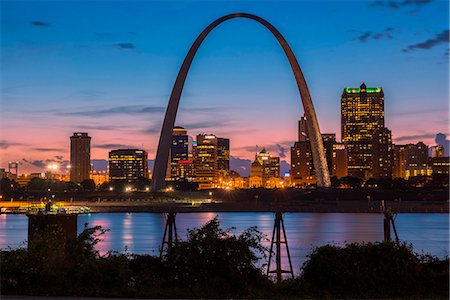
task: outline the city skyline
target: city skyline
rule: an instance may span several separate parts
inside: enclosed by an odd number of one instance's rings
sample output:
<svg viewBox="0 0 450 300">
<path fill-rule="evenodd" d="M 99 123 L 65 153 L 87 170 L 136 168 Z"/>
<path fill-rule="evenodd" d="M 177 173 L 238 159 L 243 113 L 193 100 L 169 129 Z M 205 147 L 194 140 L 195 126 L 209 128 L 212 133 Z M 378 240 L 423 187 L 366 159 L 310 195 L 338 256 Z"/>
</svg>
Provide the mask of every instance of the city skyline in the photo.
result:
<svg viewBox="0 0 450 300">
<path fill-rule="evenodd" d="M 273 23 L 288 40 L 302 67 L 313 99 L 322 133 L 336 133 L 340 140 L 340 95 L 344 87 L 358 87 L 363 81 L 369 86 L 381 86 L 385 92 L 386 126 L 391 130 L 394 143 L 403 144 L 421 141 L 433 146 L 436 133 L 448 134 L 448 59 L 445 55 L 448 45 L 441 33 L 448 22 L 447 3 L 438 1 L 422 4 L 405 5 L 394 9 L 370 2 L 346 3 L 334 1 L 321 10 L 322 18 L 330 18 L 328 25 L 339 19 L 339 10 L 362 13 L 358 17 L 383 15 L 380 24 L 363 26 L 343 21 L 335 28 L 302 26 L 311 18 L 306 11 L 316 9 L 317 4 L 284 2 L 280 4 L 267 2 L 257 7 L 245 2 L 226 5 L 221 2 L 203 2 L 201 15 L 193 21 L 186 16 L 200 4 L 173 2 L 108 3 L 109 16 L 119 16 L 123 9 L 136 17 L 119 24 L 98 15 L 103 3 L 77 3 L 79 9 L 92 8 L 81 24 L 77 24 L 78 13 L 66 11 L 74 3 L 55 3 L 51 12 L 46 11 L 44 3 L 16 3 L 5 1 L 2 11 L 2 114 L 1 123 L 0 166 L 5 168 L 8 161 L 22 161 L 21 170 L 32 170 L 33 162 L 69 159 L 68 136 L 74 132 L 88 132 L 92 138 L 92 159 L 106 159 L 109 150 L 125 147 L 140 148 L 149 151 L 149 159 L 154 159 L 164 113 L 177 70 L 193 39 L 207 24 L 222 14 L 238 11 L 255 13 Z M 265 146 L 270 152 L 288 153 L 297 136 L 297 121 L 303 113 L 293 77 L 283 53 L 267 33 L 246 20 L 234 20 L 210 36 L 201 48 L 188 77 L 176 124 L 185 127 L 194 135 L 207 132 L 229 137 L 233 141 L 232 156 L 250 160 L 255 152 L 255 145 Z M 432 20 L 422 18 L 433 11 L 437 15 Z M 278 7 L 283 14 L 270 12 L 272 7 Z M 332 57 L 331 61 L 323 60 L 323 56 Z M 268 115 L 270 126 L 264 126 Z M 64 20 L 56 14 L 63 12 Z M 295 17 L 297 11 L 304 19 Z M 180 8 L 187 9 L 185 16 Z M 277 116 L 272 115 L 276 106 Z"/>
</svg>

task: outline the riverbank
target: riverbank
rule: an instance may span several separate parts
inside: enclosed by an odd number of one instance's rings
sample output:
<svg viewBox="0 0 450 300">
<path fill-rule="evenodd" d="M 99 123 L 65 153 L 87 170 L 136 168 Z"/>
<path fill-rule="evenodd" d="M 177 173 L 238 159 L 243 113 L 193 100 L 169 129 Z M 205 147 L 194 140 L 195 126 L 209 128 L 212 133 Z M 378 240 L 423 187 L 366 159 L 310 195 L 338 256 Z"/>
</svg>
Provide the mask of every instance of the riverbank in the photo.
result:
<svg viewBox="0 0 450 300">
<path fill-rule="evenodd" d="M 379 213 L 383 211 L 383 207 L 398 213 L 449 213 L 449 189 L 425 189 L 398 190 L 356 189 L 325 189 L 313 190 L 291 189 L 271 189 L 225 190 L 221 189 L 198 191 L 178 191 L 153 193 L 149 192 L 133 192 L 125 193 L 103 192 L 93 192 L 55 195 L 53 202 L 69 211 L 81 213 L 87 212 L 94 213 L 123 212 L 166 212 L 170 211 L 179 212 L 271 212 L 275 211 L 292 212 L 343 213 Z M 43 206 L 42 198 L 33 198 L 28 200 L 13 200 L 0 202 L 0 207 L 3 213 L 27 213 L 32 206 Z"/>
<path fill-rule="evenodd" d="M 152 212 L 156 213 L 169 212 L 257 212 L 272 212 L 276 211 L 289 212 L 334 213 L 379 213 L 383 212 L 383 202 L 385 208 L 390 208 L 393 212 L 400 213 L 449 213 L 449 203 L 445 201 L 374 201 L 370 200 L 362 201 L 340 200 L 325 200 L 321 199 L 312 201 L 311 200 L 297 201 L 226 201 L 222 202 L 211 200 L 166 200 L 162 201 L 154 200 L 134 200 L 130 200 L 106 201 L 102 200 L 94 201 L 75 201 L 71 202 L 63 201 L 56 201 L 57 206 L 65 208 L 73 212 L 90 213 L 142 212 Z M 29 212 L 29 208 L 44 205 L 39 202 L 32 202 L 19 201 L 15 202 L 1 202 L 0 205 L 3 213 L 25 213 Z"/>
</svg>

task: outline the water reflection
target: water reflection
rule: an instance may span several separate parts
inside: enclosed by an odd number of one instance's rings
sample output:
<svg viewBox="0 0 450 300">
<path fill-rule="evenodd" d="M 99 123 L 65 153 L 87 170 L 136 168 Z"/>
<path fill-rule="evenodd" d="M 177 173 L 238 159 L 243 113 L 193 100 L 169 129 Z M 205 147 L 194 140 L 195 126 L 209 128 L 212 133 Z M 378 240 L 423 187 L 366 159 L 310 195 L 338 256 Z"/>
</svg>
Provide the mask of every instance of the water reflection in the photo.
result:
<svg viewBox="0 0 450 300">
<path fill-rule="evenodd" d="M 308 253 L 315 247 L 329 243 L 342 244 L 349 242 L 359 242 L 380 241 L 383 237 L 383 216 L 379 214 L 321 213 L 286 213 L 284 216 L 285 226 L 295 273 L 297 274 Z M 103 240 L 96 246 L 101 254 L 111 251 L 158 255 L 165 223 L 165 215 L 158 213 L 107 213 L 101 214 L 82 215 L 78 216 L 78 231 L 82 232 L 85 222 L 92 226 L 98 225 L 111 230 L 103 236 Z M 401 240 L 412 243 L 416 252 L 425 252 L 442 257 L 449 254 L 449 222 L 447 214 L 402 214 L 397 216 L 396 221 L 398 233 Z M 239 234 L 251 226 L 255 226 L 269 238 L 271 238 L 273 228 L 274 214 L 270 213 L 179 213 L 175 219 L 180 239 L 185 239 L 187 235 L 187 229 L 198 227 L 218 215 L 223 228 L 233 228 L 232 233 Z M 0 218 L 0 248 L 6 248 L 10 246 L 14 248 L 26 246 L 25 242 L 27 238 L 27 217 L 23 215 L 8 215 L 2 214 Z M 271 242 L 267 240 L 263 244 L 269 248 Z M 285 255 L 282 260 L 287 263 Z"/>
</svg>

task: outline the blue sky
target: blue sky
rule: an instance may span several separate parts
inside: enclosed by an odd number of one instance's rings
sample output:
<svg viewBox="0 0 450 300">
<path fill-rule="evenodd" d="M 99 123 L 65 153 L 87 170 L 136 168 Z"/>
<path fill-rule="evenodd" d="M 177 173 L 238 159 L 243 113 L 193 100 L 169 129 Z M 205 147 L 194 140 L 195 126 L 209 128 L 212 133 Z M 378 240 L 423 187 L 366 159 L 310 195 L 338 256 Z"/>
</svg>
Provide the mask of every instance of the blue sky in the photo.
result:
<svg viewBox="0 0 450 300">
<path fill-rule="evenodd" d="M 401 143 L 423 141 L 433 146 L 435 133 L 448 134 L 448 49 L 449 9 L 447 1 L 403 0 L 399 1 L 134 1 L 1 1 L 1 51 L 2 99 L 1 104 L 0 167 L 10 160 L 44 161 L 60 156 L 68 160 L 69 137 L 73 131 L 87 131 L 93 138 L 93 158 L 105 159 L 108 151 L 119 146 L 143 147 L 154 157 L 165 108 L 171 89 L 185 54 L 198 34 L 211 22 L 227 13 L 240 12 L 254 13 L 272 23 L 284 36 L 297 56 L 310 89 L 322 132 L 335 132 L 340 137 L 340 96 L 344 87 L 360 85 L 363 81 L 369 86 L 382 86 L 385 93 L 386 126 L 393 131 L 394 142 Z M 191 135 L 207 132 L 231 138 L 232 155 L 250 159 L 256 145 L 265 146 L 276 153 L 287 149 L 296 138 L 297 120 L 303 112 L 293 76 L 286 58 L 277 42 L 265 28 L 251 20 L 235 19 L 222 24 L 209 35 L 197 54 L 187 79 L 176 124 L 187 126 Z"/>
</svg>

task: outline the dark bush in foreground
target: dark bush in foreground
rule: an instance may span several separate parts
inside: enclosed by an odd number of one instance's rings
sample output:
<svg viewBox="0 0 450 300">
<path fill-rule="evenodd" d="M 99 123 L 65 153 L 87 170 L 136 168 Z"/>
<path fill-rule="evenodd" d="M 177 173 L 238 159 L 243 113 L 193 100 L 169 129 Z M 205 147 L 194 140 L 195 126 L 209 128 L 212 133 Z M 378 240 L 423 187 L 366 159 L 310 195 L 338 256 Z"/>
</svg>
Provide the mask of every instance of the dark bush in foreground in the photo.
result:
<svg viewBox="0 0 450 300">
<path fill-rule="evenodd" d="M 315 249 L 309 256 L 302 268 L 301 277 L 283 285 L 285 290 L 281 292 L 288 296 L 297 293 L 301 293 L 306 296 L 325 298 L 448 298 L 449 292 L 449 259 L 442 260 L 429 256 L 418 256 L 414 254 L 411 247 L 405 244 L 387 243 L 378 243 L 358 244 L 354 243 L 344 247 L 330 246 L 325 246 Z"/>
<path fill-rule="evenodd" d="M 263 297 L 270 282 L 263 274 L 263 270 L 258 267 L 258 261 L 265 257 L 267 250 L 261 244 L 264 235 L 253 227 L 248 229 L 238 236 L 231 235 L 229 231 L 225 231 L 220 228 L 218 220 L 215 218 L 200 228 L 188 231 L 188 240 L 179 243 L 169 251 L 164 259 L 173 273 L 177 285 L 183 287 L 190 294 L 184 294 L 184 297 L 234 297 L 238 296 L 253 297 Z"/>
<path fill-rule="evenodd" d="M 1 294 L 75 296 L 129 297 L 144 298 L 443 298 L 448 299 L 448 281 L 449 269 L 448 260 L 439 260 L 430 256 L 416 256 L 408 245 L 391 243 L 350 244 L 344 247 L 324 246 L 314 250 L 302 268 L 301 277 L 278 284 L 268 281 L 261 266 L 266 249 L 261 246 L 262 234 L 252 227 L 237 237 L 221 229 L 216 218 L 200 228 L 188 231 L 188 239 L 177 244 L 162 258 L 152 256 L 109 254 L 102 256 L 95 250 L 95 246 L 104 230 L 99 227 L 85 229 L 76 239 L 63 239 L 58 231 L 36 237 L 30 249 L 0 251 L 1 275 Z"/>
</svg>

